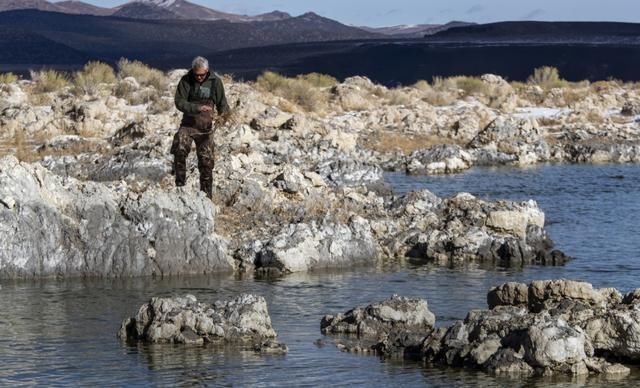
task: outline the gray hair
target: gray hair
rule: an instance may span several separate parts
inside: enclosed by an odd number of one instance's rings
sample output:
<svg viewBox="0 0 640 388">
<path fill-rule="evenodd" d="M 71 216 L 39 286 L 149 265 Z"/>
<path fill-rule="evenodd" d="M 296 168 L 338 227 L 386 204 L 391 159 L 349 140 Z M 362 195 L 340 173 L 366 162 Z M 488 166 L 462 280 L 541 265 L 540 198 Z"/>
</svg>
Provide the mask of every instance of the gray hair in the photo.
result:
<svg viewBox="0 0 640 388">
<path fill-rule="evenodd" d="M 193 59 L 192 64 L 192 69 L 200 68 L 203 69 L 209 69 L 209 63 L 207 59 L 203 57 L 199 56 L 198 56 Z"/>
</svg>

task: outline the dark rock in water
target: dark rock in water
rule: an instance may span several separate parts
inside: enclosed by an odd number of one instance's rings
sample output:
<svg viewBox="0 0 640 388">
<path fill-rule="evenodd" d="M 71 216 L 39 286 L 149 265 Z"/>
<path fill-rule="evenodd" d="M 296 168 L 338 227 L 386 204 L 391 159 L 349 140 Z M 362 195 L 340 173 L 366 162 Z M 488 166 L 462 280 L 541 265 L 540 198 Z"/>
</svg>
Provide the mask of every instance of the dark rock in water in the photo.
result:
<svg viewBox="0 0 640 388">
<path fill-rule="evenodd" d="M 322 319 L 322 333 L 358 333 L 358 341 L 340 347 L 344 351 L 361 351 L 366 348 L 365 338 L 378 338 L 378 342 L 367 347 L 381 355 L 394 355 L 423 360 L 429 365 L 436 364 L 460 367 L 478 368 L 495 374 L 528 375 L 532 374 L 549 376 L 554 374 L 585 375 L 592 373 L 622 376 L 630 373 L 629 367 L 614 363 L 620 360 L 639 361 L 640 315 L 637 309 L 628 307 L 639 300 L 640 290 L 636 290 L 623 298 L 615 289 L 595 289 L 588 283 L 566 280 L 535 281 L 528 285 L 519 283 L 507 283 L 492 289 L 487 296 L 490 310 L 471 310 L 465 319 L 445 328 L 434 329 L 428 324 L 415 326 L 403 324 L 405 315 L 398 315 L 383 325 L 368 312 L 371 307 L 355 309 L 337 317 L 329 316 Z M 423 309 L 415 305 L 418 316 Z"/>
<path fill-rule="evenodd" d="M 287 353 L 287 347 L 275 341 L 277 335 L 271 324 L 271 321 L 264 298 L 245 293 L 230 301 L 217 301 L 212 304 L 199 303 L 193 295 L 171 298 L 154 298 L 140 308 L 136 316 L 124 320 L 118 333 L 118 337 L 123 340 L 153 343 L 199 344 L 212 343 L 234 344 L 240 346 L 249 347 L 256 351 L 264 353 Z"/>
</svg>

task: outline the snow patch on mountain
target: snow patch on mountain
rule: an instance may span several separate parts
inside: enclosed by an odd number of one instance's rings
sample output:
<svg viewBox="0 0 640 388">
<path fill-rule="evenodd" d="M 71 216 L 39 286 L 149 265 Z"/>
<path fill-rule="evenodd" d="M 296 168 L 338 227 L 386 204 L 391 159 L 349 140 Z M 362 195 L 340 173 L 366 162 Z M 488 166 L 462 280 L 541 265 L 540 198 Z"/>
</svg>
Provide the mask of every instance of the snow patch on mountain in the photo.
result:
<svg viewBox="0 0 640 388">
<path fill-rule="evenodd" d="M 157 6 L 166 8 L 171 7 L 175 2 L 176 4 L 176 0 L 136 0 L 139 2 L 149 4 L 153 4 Z"/>
</svg>

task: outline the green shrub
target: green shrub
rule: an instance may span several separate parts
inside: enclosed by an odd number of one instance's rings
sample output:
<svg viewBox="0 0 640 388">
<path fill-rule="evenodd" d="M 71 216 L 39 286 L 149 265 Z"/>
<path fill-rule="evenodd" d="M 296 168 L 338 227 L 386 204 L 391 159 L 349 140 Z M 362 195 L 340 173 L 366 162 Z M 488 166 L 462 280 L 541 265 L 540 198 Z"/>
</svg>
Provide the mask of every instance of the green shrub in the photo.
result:
<svg viewBox="0 0 640 388">
<path fill-rule="evenodd" d="M 8 73 L 0 73 L 0 84 L 9 84 L 14 83 L 18 81 L 18 77 L 14 74 L 10 72 Z"/>
<path fill-rule="evenodd" d="M 113 68 L 107 64 L 100 62 L 89 62 L 84 67 L 82 71 L 78 72 L 74 75 L 74 83 L 78 91 L 82 93 L 92 95 L 97 92 L 98 85 L 103 84 L 111 84 L 116 82 L 116 77 Z"/>
<path fill-rule="evenodd" d="M 47 93 L 61 90 L 63 88 L 69 85 L 69 81 L 68 77 L 64 74 L 55 70 L 50 69 L 36 72 L 32 71 L 31 73 L 31 77 L 35 84 L 34 83 L 33 91 L 37 93 Z"/>
</svg>

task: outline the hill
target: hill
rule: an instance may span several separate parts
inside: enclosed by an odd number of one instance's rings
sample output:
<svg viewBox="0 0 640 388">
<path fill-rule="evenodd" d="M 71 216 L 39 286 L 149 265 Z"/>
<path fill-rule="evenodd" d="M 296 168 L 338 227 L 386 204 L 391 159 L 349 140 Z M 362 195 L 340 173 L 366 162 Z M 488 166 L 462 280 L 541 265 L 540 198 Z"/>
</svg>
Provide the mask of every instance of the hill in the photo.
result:
<svg viewBox="0 0 640 388">
<path fill-rule="evenodd" d="M 93 58 L 114 62 L 123 57 L 143 60 L 152 64 L 167 63 L 171 66 L 181 66 L 190 57 L 198 54 L 240 48 L 299 42 L 324 41 L 377 38 L 379 35 L 343 25 L 332 20 L 310 13 L 296 17 L 277 20 L 241 23 L 233 23 L 224 20 L 210 21 L 178 20 L 144 20 L 115 17 L 102 17 L 27 10 L 0 12 L 0 27 L 10 30 L 19 30 L 46 37 L 50 40 L 69 47 Z M 55 63 L 55 55 L 48 59 L 36 51 L 47 49 L 43 46 L 22 54 L 36 56 L 45 63 Z"/>
</svg>

